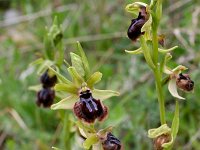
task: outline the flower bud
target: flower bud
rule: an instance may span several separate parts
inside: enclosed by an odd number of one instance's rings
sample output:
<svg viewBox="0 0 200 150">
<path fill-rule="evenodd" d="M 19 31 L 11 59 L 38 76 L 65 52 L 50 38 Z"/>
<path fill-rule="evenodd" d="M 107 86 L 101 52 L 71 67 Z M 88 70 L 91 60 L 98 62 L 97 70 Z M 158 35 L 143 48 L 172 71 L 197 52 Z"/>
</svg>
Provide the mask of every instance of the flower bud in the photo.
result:
<svg viewBox="0 0 200 150">
<path fill-rule="evenodd" d="M 102 142 L 103 150 L 121 150 L 121 143 L 114 135 L 109 132 L 107 135 L 106 139 Z"/>
<path fill-rule="evenodd" d="M 74 109 L 74 114 L 80 119 L 88 123 L 93 123 L 97 118 L 100 122 L 101 121 L 107 116 L 108 112 L 108 111 L 107 107 L 102 104 L 100 100 L 97 100 L 92 97 L 92 94 L 90 90 L 88 90 L 80 92 L 80 101 L 76 102 L 73 109 Z"/>
<path fill-rule="evenodd" d="M 146 9 L 145 7 L 141 7 L 141 9 L 137 18 L 132 20 L 131 24 L 128 29 L 127 33 L 129 38 L 133 41 L 135 41 L 143 34 L 145 33 L 143 32 L 141 32 L 141 30 L 143 26 L 146 22 L 148 20 L 147 18 L 147 14 Z"/>
<path fill-rule="evenodd" d="M 56 75 L 51 76 L 48 74 L 48 70 L 46 70 L 45 73 L 44 72 L 40 78 L 41 83 L 42 83 L 44 88 L 47 88 L 52 87 L 56 84 L 57 80 L 57 79 Z"/>
<path fill-rule="evenodd" d="M 166 143 L 170 142 L 171 138 L 169 134 L 163 134 L 154 139 L 154 150 L 162 150 L 165 149 L 161 146 L 165 143 Z"/>
<path fill-rule="evenodd" d="M 176 81 L 177 86 L 181 89 L 185 91 L 192 91 L 194 87 L 194 83 L 190 78 L 188 74 L 184 74 L 180 73 L 177 78 Z"/>
<path fill-rule="evenodd" d="M 37 102 L 36 102 L 38 106 L 42 106 L 41 105 L 44 107 L 50 107 L 53 103 L 54 97 L 55 99 L 55 94 L 54 90 L 52 90 L 49 88 L 44 88 L 38 92 L 37 95 Z"/>
</svg>

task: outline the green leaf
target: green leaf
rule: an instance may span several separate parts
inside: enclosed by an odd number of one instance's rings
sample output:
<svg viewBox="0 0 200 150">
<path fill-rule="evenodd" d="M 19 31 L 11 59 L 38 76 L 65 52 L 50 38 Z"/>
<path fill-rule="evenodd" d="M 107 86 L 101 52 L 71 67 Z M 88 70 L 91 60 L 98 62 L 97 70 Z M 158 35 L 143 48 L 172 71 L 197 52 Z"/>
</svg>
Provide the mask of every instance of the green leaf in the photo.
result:
<svg viewBox="0 0 200 150">
<path fill-rule="evenodd" d="M 99 141 L 99 140 L 96 134 L 93 134 L 85 140 L 83 144 L 84 149 L 88 150 L 91 146 Z"/>
<path fill-rule="evenodd" d="M 63 91 L 73 94 L 77 94 L 78 92 L 78 88 L 72 84 L 59 83 L 55 85 L 54 89 L 57 91 Z"/>
<path fill-rule="evenodd" d="M 176 104 L 174 116 L 172 124 L 172 128 L 171 126 L 172 130 L 172 134 L 174 139 L 175 139 L 178 132 L 179 126 L 179 103 L 176 99 Z"/>
<path fill-rule="evenodd" d="M 84 83 L 84 80 L 79 74 L 74 67 L 69 67 L 68 70 L 69 73 L 75 83 L 78 87 L 81 87 L 82 83 Z"/>
<path fill-rule="evenodd" d="M 169 82 L 168 87 L 168 89 L 172 96 L 176 98 L 184 100 L 186 98 L 181 97 L 178 93 L 177 91 L 176 78 L 172 78 Z"/>
<path fill-rule="evenodd" d="M 51 71 L 55 73 L 55 74 L 58 78 L 59 79 L 63 82 L 67 84 L 72 84 L 72 82 L 67 79 L 62 75 L 49 66 L 48 67 Z"/>
<path fill-rule="evenodd" d="M 133 54 L 139 54 L 143 53 L 143 52 L 141 47 L 135 50 L 129 51 L 130 50 L 125 50 L 126 53 Z"/>
<path fill-rule="evenodd" d="M 120 94 L 120 93 L 115 91 L 109 90 L 101 90 L 96 89 L 92 90 L 93 97 L 97 99 L 99 99 L 103 101 L 104 100 L 114 96 L 119 96 Z"/>
<path fill-rule="evenodd" d="M 85 75 L 85 73 L 82 60 L 80 56 L 76 55 L 76 54 L 71 52 L 70 54 L 71 58 L 72 65 L 83 78 Z"/>
<path fill-rule="evenodd" d="M 162 53 L 167 53 L 176 49 L 177 47 L 178 49 L 178 46 L 174 46 L 174 47 L 167 49 L 163 49 L 159 48 L 158 51 Z"/>
<path fill-rule="evenodd" d="M 70 95 L 72 96 L 69 96 L 67 97 L 55 104 L 51 105 L 51 109 L 55 110 L 60 109 L 73 109 L 75 103 L 78 99 L 78 96 Z"/>
<path fill-rule="evenodd" d="M 82 59 L 83 66 L 85 71 L 85 75 L 86 79 L 89 77 L 90 73 L 90 69 L 87 57 L 86 58 L 85 52 L 84 52 L 82 47 L 80 43 L 80 42 L 77 41 L 77 48 L 80 54 L 81 59 Z"/>
<path fill-rule="evenodd" d="M 93 89 L 94 84 L 97 84 L 100 80 L 101 82 L 102 74 L 103 73 L 98 72 L 94 72 L 96 73 L 93 73 L 87 81 L 88 82 L 86 82 L 88 87 L 92 89 Z"/>
</svg>

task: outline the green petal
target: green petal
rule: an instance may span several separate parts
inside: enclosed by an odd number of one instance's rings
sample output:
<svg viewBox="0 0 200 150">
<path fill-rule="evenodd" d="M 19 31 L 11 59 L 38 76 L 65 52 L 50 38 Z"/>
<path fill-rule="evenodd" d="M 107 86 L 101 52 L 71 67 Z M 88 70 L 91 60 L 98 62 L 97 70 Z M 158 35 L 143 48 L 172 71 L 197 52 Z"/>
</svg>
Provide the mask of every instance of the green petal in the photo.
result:
<svg viewBox="0 0 200 150">
<path fill-rule="evenodd" d="M 151 138 L 155 138 L 163 134 L 171 134 L 171 129 L 166 125 L 168 124 L 164 124 L 160 126 L 160 127 L 148 130 L 148 137 Z"/>
<path fill-rule="evenodd" d="M 143 53 L 143 52 L 141 47 L 135 50 L 129 51 L 130 50 L 125 50 L 126 53 L 133 54 L 139 54 Z"/>
<path fill-rule="evenodd" d="M 96 89 L 92 90 L 93 97 L 97 99 L 99 99 L 103 101 L 104 100 L 114 96 L 119 96 L 120 94 L 120 93 L 115 91 L 109 90 L 101 90 Z"/>
<path fill-rule="evenodd" d="M 93 73 L 87 81 L 88 82 L 86 82 L 88 87 L 92 89 L 93 89 L 94 84 L 97 84 L 100 80 L 101 82 L 102 74 L 103 73 L 98 72 L 94 72 L 96 73 Z"/>
<path fill-rule="evenodd" d="M 80 54 L 81 59 L 82 59 L 83 66 L 84 68 L 85 74 L 86 80 L 90 74 L 90 69 L 87 57 L 86 58 L 85 52 L 84 52 L 82 47 L 80 43 L 80 42 L 77 41 L 77 48 Z"/>
<path fill-rule="evenodd" d="M 55 104 L 51 105 L 51 109 L 55 110 L 60 109 L 71 109 L 75 106 L 74 105 L 78 98 L 78 96 L 70 95 L 72 96 L 69 96 L 67 97 Z"/>
<path fill-rule="evenodd" d="M 176 78 L 172 78 L 169 82 L 168 87 L 168 89 L 172 96 L 177 98 L 180 99 L 184 99 L 182 100 L 186 99 L 180 96 L 179 95 L 177 91 Z"/>
<path fill-rule="evenodd" d="M 82 83 L 84 83 L 84 79 L 82 78 L 74 67 L 70 67 L 69 66 L 68 71 L 71 77 L 75 83 L 78 87 L 81 87 Z"/>
<path fill-rule="evenodd" d="M 57 91 L 65 91 L 72 94 L 77 94 L 78 92 L 78 88 L 76 87 L 72 84 L 59 83 L 55 85 L 54 89 Z"/>
<path fill-rule="evenodd" d="M 84 149 L 88 150 L 91 146 L 99 141 L 99 140 L 96 134 L 93 134 L 85 140 L 83 144 Z"/>
<path fill-rule="evenodd" d="M 174 47 L 167 49 L 163 49 L 159 48 L 158 51 L 162 53 L 167 53 L 176 49 L 177 47 L 178 49 L 178 46 L 174 46 Z"/>
<path fill-rule="evenodd" d="M 72 82 L 67 79 L 62 75 L 49 66 L 48 67 L 51 71 L 55 73 L 58 78 L 59 79 L 63 82 L 67 84 L 72 84 Z"/>
<path fill-rule="evenodd" d="M 85 75 L 85 73 L 82 61 L 81 57 L 76 54 L 71 52 L 70 54 L 71 58 L 72 66 L 78 71 L 76 72 L 80 72 L 79 73 L 83 78 Z"/>
<path fill-rule="evenodd" d="M 141 30 L 141 32 L 146 32 L 150 31 L 152 22 L 152 16 L 150 15 L 148 20 L 147 21 L 143 26 Z"/>
</svg>

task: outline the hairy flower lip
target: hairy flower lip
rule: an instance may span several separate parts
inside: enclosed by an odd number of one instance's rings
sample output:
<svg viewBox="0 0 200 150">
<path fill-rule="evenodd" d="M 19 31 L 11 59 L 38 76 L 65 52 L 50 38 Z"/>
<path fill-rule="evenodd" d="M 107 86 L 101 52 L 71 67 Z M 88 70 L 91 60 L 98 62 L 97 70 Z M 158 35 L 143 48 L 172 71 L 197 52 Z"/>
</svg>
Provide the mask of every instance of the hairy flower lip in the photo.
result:
<svg viewBox="0 0 200 150">
<path fill-rule="evenodd" d="M 165 149 L 161 146 L 165 143 L 166 143 L 170 142 L 171 138 L 169 134 L 163 134 L 154 139 L 153 144 L 154 142 L 154 150 L 162 150 Z"/>
<path fill-rule="evenodd" d="M 143 32 L 141 32 L 141 30 L 143 26 L 147 21 L 148 20 L 148 16 L 146 10 L 146 8 L 145 7 L 141 7 L 140 10 L 140 11 L 137 18 L 133 19 L 132 18 L 131 24 L 128 29 L 127 34 L 129 38 L 133 41 L 135 41 L 143 34 L 145 33 Z"/>
<path fill-rule="evenodd" d="M 39 107 L 42 106 L 46 108 L 46 107 L 50 107 L 53 103 L 55 96 L 55 91 L 49 88 L 44 88 L 38 92 L 37 95 L 37 99 L 36 103 Z"/>
<path fill-rule="evenodd" d="M 56 75 L 50 76 L 48 73 L 48 68 L 42 75 L 40 78 L 40 81 L 45 89 L 46 88 L 52 87 L 56 84 L 57 80 L 57 79 Z"/>
<path fill-rule="evenodd" d="M 79 119 L 84 121 L 88 123 L 93 123 L 97 118 L 100 121 L 104 120 L 108 113 L 108 108 L 102 104 L 100 100 L 97 100 L 92 97 L 92 94 L 90 90 L 89 89 L 85 91 L 81 91 L 79 95 L 80 100 L 79 101 L 75 103 L 73 110 L 74 110 L 74 113 Z"/>
<path fill-rule="evenodd" d="M 102 141 L 103 150 L 121 150 L 121 144 L 120 140 L 115 137 L 111 132 L 108 132 L 106 137 L 105 138 L 107 139 L 101 139 Z"/>
<path fill-rule="evenodd" d="M 194 89 L 194 81 L 191 80 L 189 74 L 184 74 L 180 73 L 177 77 L 176 79 L 176 83 L 179 89 L 181 89 L 181 90 L 190 92 L 191 91 Z"/>
</svg>

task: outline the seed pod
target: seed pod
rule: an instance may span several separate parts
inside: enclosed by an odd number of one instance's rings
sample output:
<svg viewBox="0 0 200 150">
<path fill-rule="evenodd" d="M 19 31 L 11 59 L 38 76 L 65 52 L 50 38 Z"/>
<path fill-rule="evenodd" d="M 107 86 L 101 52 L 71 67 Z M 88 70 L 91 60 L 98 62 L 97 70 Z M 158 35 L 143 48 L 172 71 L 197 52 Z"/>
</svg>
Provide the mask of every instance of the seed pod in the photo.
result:
<svg viewBox="0 0 200 150">
<path fill-rule="evenodd" d="M 53 103 L 55 97 L 55 93 L 53 89 L 52 91 L 50 88 L 44 88 L 38 92 L 37 95 L 37 100 L 36 102 L 39 107 L 42 105 L 44 107 L 50 107 Z"/>
<path fill-rule="evenodd" d="M 165 143 L 168 143 L 171 139 L 170 135 L 168 134 L 165 134 L 161 135 L 154 139 L 154 150 L 162 150 L 165 149 L 161 146 Z"/>
<path fill-rule="evenodd" d="M 90 90 L 86 90 L 85 92 L 81 92 L 79 98 L 80 96 L 80 101 L 76 102 L 73 109 L 74 110 L 74 114 L 80 119 L 88 123 L 93 123 L 97 118 L 100 122 L 101 121 L 107 116 L 108 112 L 108 111 L 107 107 L 102 104 L 100 100 L 97 100 L 92 97 L 92 94 Z"/>
<path fill-rule="evenodd" d="M 141 29 L 148 19 L 146 9 L 145 7 L 142 7 L 137 18 L 136 19 L 132 19 L 131 24 L 128 29 L 127 34 L 129 38 L 133 41 L 135 41 L 143 34 L 145 33 L 140 31 L 142 30 Z"/>
<path fill-rule="evenodd" d="M 185 91 L 192 91 L 194 87 L 194 83 L 190 78 L 188 74 L 184 74 L 180 73 L 176 80 L 177 87 Z"/>
<path fill-rule="evenodd" d="M 103 150 L 121 150 L 121 143 L 114 135 L 109 132 L 107 135 L 106 139 L 102 142 Z"/>
<path fill-rule="evenodd" d="M 40 78 L 41 83 L 42 83 L 44 88 L 47 88 L 52 87 L 56 84 L 57 80 L 57 79 L 56 75 L 51 76 L 48 74 L 48 70 L 46 70 L 45 73 L 44 72 Z"/>
</svg>

